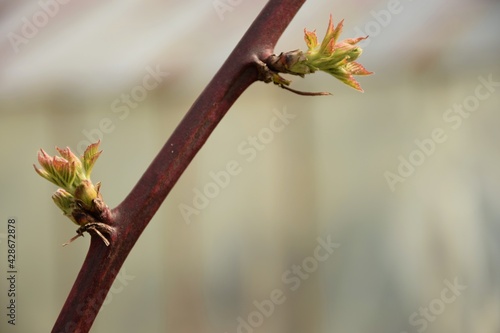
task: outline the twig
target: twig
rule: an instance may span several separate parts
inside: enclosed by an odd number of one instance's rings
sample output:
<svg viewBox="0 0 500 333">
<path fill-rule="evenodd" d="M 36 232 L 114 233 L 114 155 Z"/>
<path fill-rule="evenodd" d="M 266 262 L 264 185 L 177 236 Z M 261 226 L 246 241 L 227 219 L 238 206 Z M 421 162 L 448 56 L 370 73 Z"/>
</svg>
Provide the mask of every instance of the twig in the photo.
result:
<svg viewBox="0 0 500 333">
<path fill-rule="evenodd" d="M 139 237 L 174 185 L 220 121 L 232 105 L 247 88 L 258 79 L 258 71 L 255 65 L 255 59 L 264 60 L 272 54 L 277 41 L 305 0 L 270 0 L 261 12 L 215 76 L 198 98 L 136 185 L 122 203 L 100 222 L 112 226 L 114 231 L 109 236 L 109 247 L 95 234 L 91 234 L 92 239 L 89 250 L 78 276 L 53 328 L 52 332 L 76 332 L 83 333 L 89 331 L 120 268 Z"/>
</svg>

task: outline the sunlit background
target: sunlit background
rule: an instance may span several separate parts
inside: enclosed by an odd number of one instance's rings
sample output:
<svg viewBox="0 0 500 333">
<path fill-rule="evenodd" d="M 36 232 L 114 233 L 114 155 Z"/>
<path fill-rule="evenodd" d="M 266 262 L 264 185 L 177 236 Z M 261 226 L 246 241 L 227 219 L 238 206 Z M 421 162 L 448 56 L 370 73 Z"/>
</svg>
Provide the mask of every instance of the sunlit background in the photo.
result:
<svg viewBox="0 0 500 333">
<path fill-rule="evenodd" d="M 411 333 L 415 332 L 494 333 L 500 331 L 500 113 L 500 2 L 492 0 L 358 1 L 307 1 L 286 30 L 276 48 L 276 53 L 305 47 L 302 29 L 316 30 L 322 39 L 331 12 L 335 22 L 345 19 L 344 38 L 370 34 L 359 62 L 377 74 L 359 79 L 364 95 L 323 74 L 292 79 L 294 89 L 333 92 L 331 97 L 302 97 L 261 82 L 253 84 L 234 105 L 176 185 L 133 249 L 93 326 L 91 332 L 274 332 Z M 93 181 L 101 181 L 104 199 L 111 208 L 119 205 L 267 1 L 72 1 L 65 4 L 43 1 L 3 2 L 0 6 L 0 127 L 1 139 L 0 208 L 0 332 L 50 332 L 84 259 L 91 237 L 83 237 L 63 249 L 60 245 L 74 235 L 76 227 L 61 214 L 50 198 L 56 187 L 39 177 L 33 169 L 38 148 L 54 154 L 56 145 L 80 152 L 89 141 L 101 138 L 103 152 L 93 172 Z M 14 217 L 17 222 L 17 314 L 15 327 L 7 323 L 7 218 Z M 228 177 L 220 176 L 236 165 L 238 170 Z M 282 121 L 278 132 L 270 125 Z"/>
</svg>

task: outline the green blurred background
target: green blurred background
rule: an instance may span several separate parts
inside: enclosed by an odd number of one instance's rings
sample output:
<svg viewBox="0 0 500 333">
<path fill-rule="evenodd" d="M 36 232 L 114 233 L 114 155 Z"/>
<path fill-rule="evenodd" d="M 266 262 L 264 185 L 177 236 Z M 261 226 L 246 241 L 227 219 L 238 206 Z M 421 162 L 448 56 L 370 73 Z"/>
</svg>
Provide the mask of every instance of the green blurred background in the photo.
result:
<svg viewBox="0 0 500 333">
<path fill-rule="evenodd" d="M 364 95 L 321 73 L 303 79 L 293 78 L 292 88 L 333 93 L 333 97 L 302 97 L 260 82 L 252 85 L 234 105 L 176 185 L 133 249 L 93 326 L 92 332 L 313 332 L 386 333 L 417 332 L 494 333 L 500 331 L 500 207 L 499 109 L 500 101 L 500 2 L 491 0 L 383 1 L 307 1 L 276 46 L 276 52 L 305 48 L 302 29 L 314 30 L 322 38 L 331 12 L 336 23 L 345 17 L 343 38 L 369 34 L 360 62 L 377 74 L 359 79 Z M 77 150 L 90 138 L 102 137 L 103 152 L 93 172 L 93 181 L 101 181 L 103 197 L 112 208 L 121 202 L 264 5 L 266 1 L 72 1 L 65 4 L 43 1 L 5 2 L 0 5 L 0 123 L 2 163 L 0 178 L 0 283 L 1 333 L 49 332 L 81 267 L 90 240 L 88 236 L 62 249 L 61 244 L 74 235 L 76 227 L 61 214 L 50 198 L 56 187 L 37 176 L 32 167 L 40 147 L 54 155 L 56 146 Z M 17 218 L 17 326 L 7 325 L 7 218 Z M 181 212 L 181 207 L 194 207 L 197 193 L 207 190 L 210 196 L 188 219 Z M 209 184 L 231 163 L 240 168 L 220 187 Z M 156 68 L 161 73 L 154 88 L 141 95 L 145 77 Z M 277 112 L 291 116 L 280 132 L 270 130 Z M 337 246 L 331 254 L 319 246 L 329 240 Z M 40 27 L 34 32 L 23 26 L 36 19 Z M 138 97 L 127 104 L 123 99 L 128 94 Z M 258 137 L 258 145 L 251 148 L 252 137 Z M 31 38 L 14 39 L 24 33 Z M 280 300 L 271 307 L 269 299 Z"/>
</svg>

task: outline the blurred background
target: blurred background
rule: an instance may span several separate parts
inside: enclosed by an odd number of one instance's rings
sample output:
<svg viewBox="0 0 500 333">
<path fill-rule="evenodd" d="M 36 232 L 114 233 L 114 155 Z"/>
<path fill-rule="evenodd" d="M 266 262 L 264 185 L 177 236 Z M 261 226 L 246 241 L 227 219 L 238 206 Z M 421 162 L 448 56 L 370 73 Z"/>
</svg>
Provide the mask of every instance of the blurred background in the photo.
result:
<svg viewBox="0 0 500 333">
<path fill-rule="evenodd" d="M 293 77 L 293 89 L 332 92 L 333 97 L 302 97 L 262 82 L 254 83 L 235 104 L 181 178 L 129 255 L 93 326 L 91 332 L 317 332 L 384 333 L 419 332 L 492 333 L 500 331 L 500 204 L 499 112 L 500 98 L 500 2 L 492 0 L 307 1 L 278 42 L 276 53 L 305 47 L 302 29 L 315 30 L 322 39 L 331 12 L 335 22 L 346 19 L 342 39 L 370 34 L 359 62 L 376 75 L 358 78 L 365 91 L 364 95 L 321 73 L 302 79 Z M 182 118 L 267 1 L 72 1 L 65 4 L 45 0 L 0 3 L 0 150 L 3 154 L 0 178 L 1 332 L 49 332 L 84 261 L 90 238 L 81 238 L 63 249 L 60 245 L 74 235 L 76 227 L 61 214 L 50 198 L 56 187 L 39 177 L 32 168 L 40 148 L 54 155 L 56 146 L 69 146 L 80 154 L 87 143 L 101 138 L 103 152 L 93 172 L 93 181 L 101 181 L 104 199 L 111 208 L 121 203 Z M 7 324 L 7 218 L 17 218 L 17 325 Z M 230 165 L 239 167 L 228 178 L 222 176 Z"/>
</svg>

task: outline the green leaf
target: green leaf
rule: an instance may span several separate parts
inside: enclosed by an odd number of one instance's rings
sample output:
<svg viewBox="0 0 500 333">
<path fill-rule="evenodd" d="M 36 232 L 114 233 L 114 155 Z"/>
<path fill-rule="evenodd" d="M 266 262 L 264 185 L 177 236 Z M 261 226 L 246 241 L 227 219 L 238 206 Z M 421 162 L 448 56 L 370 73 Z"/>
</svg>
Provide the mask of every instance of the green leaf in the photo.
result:
<svg viewBox="0 0 500 333">
<path fill-rule="evenodd" d="M 99 143 L 100 145 L 100 140 L 88 146 L 84 153 L 83 158 L 83 165 L 87 178 L 90 178 L 90 175 L 94 165 L 96 161 L 102 152 L 103 151 L 98 151 Z"/>
</svg>

